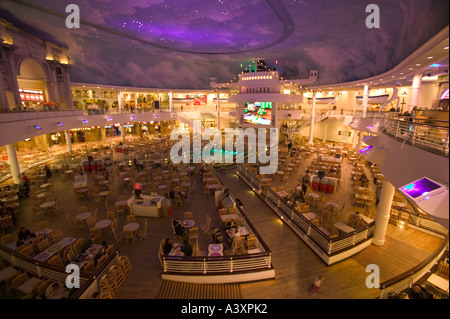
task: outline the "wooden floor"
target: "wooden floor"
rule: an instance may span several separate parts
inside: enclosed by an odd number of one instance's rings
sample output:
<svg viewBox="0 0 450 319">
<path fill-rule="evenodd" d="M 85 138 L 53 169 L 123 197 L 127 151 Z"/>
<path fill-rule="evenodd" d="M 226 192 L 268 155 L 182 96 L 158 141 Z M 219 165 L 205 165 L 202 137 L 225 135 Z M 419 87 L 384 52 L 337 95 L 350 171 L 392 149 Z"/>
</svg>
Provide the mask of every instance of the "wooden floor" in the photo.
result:
<svg viewBox="0 0 450 319">
<path fill-rule="evenodd" d="M 377 289 L 368 289 L 365 285 L 366 276 L 365 265 L 377 262 L 380 266 L 383 279 L 388 279 L 409 267 L 413 266 L 425 259 L 441 243 L 441 239 L 409 229 L 400 231 L 389 227 L 385 245 L 381 247 L 372 246 L 357 255 L 331 266 L 327 266 L 288 226 L 284 225 L 277 216 L 235 173 L 235 168 L 230 168 L 221 177 L 232 193 L 243 202 L 245 212 L 272 252 L 272 257 L 276 278 L 272 280 L 239 284 L 239 295 L 232 298 L 283 299 L 371 299 L 379 296 Z M 116 244 L 121 254 L 129 257 L 134 268 L 115 297 L 123 299 L 183 298 L 175 283 L 164 282 L 161 277 L 162 268 L 157 256 L 158 247 L 161 240 L 172 236 L 171 217 L 149 219 L 149 238 L 137 242 L 133 245 L 120 242 Z M 69 212 L 72 216 L 76 215 L 80 205 L 87 205 L 90 211 L 100 207 L 99 219 L 106 218 L 106 206 L 97 204 L 93 199 L 77 200 L 74 196 L 71 185 L 72 181 L 67 176 L 55 174 L 56 199 L 62 199 L 60 214 L 47 219 L 50 229 L 64 228 L 64 235 L 89 238 L 88 232 L 80 230 L 67 222 L 65 213 Z M 196 175 L 191 178 L 192 191 L 190 202 L 182 207 L 172 207 L 172 217 L 182 217 L 185 211 L 193 211 L 196 223 L 201 226 L 204 222 L 208 213 L 211 218 L 211 225 L 217 225 L 221 222 L 217 210 L 214 206 L 214 199 L 203 194 L 200 176 Z M 32 231 L 36 231 L 36 222 L 33 220 L 28 198 L 20 200 L 20 212 L 17 227 L 24 225 Z M 325 279 L 322 288 L 322 293 L 311 297 L 308 292 L 308 287 L 318 275 L 323 275 Z M 200 233 L 200 250 L 206 250 L 211 238 L 210 234 Z M 185 288 L 189 293 L 198 296 L 204 296 L 202 289 L 207 287 L 193 285 Z M 129 189 L 116 187 L 116 191 L 109 204 L 114 203 L 121 194 L 131 194 Z M 341 198 L 349 184 L 343 184 L 340 191 L 333 195 Z M 121 230 L 126 221 L 125 216 L 120 216 L 117 230 Z M 111 236 L 104 236 L 108 242 L 114 242 Z M 143 226 L 144 219 L 138 216 L 138 222 Z"/>
<path fill-rule="evenodd" d="M 241 299 L 240 286 L 239 284 L 200 284 L 186 283 L 167 280 L 163 280 L 160 289 L 156 294 L 155 299 Z"/>
</svg>

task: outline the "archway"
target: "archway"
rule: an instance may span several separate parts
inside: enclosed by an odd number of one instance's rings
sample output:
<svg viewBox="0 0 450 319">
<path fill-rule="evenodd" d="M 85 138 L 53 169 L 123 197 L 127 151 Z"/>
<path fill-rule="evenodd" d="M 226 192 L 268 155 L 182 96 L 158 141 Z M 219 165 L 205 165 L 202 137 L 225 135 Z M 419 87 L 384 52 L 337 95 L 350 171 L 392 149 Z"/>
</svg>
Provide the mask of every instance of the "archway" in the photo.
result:
<svg viewBox="0 0 450 319">
<path fill-rule="evenodd" d="M 37 111 L 42 110 L 46 107 L 45 103 L 49 101 L 47 89 L 46 85 L 47 81 L 47 76 L 41 65 L 36 61 L 30 58 L 28 58 L 22 61 L 17 78 L 22 107 L 27 110 L 32 110 Z"/>
</svg>

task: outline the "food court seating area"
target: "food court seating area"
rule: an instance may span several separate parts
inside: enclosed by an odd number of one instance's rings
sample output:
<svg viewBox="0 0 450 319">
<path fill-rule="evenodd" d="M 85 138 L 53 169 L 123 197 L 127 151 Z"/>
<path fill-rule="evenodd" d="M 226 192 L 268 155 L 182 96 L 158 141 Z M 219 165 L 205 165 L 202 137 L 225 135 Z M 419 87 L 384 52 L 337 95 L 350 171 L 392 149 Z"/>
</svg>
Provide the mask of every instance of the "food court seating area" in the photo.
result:
<svg viewBox="0 0 450 319">
<path fill-rule="evenodd" d="M 376 212 L 376 205 L 377 185 L 381 186 L 382 176 L 375 166 L 371 167 L 369 162 L 357 155 L 350 145 L 335 143 L 330 143 L 316 140 L 314 145 L 294 143 L 290 154 L 285 157 L 284 161 L 279 163 L 279 171 L 272 176 L 265 176 L 274 180 L 269 187 L 274 193 L 319 228 L 321 232 L 330 238 L 341 236 L 365 226 L 375 220 Z M 310 177 L 305 194 L 301 191 L 302 179 L 308 169 Z M 258 170 L 258 165 L 243 164 L 247 169 L 255 174 Z M 351 216 L 358 211 L 361 217 L 359 222 L 352 221 Z M 364 173 L 368 179 L 362 184 L 359 178 Z M 283 167 L 291 167 L 290 171 L 283 171 Z M 376 183 L 372 182 L 377 174 Z M 268 184 L 262 184 L 263 188 Z M 283 178 L 279 178 L 280 173 Z"/>
</svg>

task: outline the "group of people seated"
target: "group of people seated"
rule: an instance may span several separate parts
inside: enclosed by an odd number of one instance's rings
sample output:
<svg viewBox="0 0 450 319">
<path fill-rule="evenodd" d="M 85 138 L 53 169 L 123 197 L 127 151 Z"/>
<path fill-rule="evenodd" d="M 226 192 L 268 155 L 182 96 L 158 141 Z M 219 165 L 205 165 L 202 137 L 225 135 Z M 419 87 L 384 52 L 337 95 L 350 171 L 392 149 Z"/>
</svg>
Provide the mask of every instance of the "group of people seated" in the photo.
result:
<svg viewBox="0 0 450 319">
<path fill-rule="evenodd" d="M 187 239 L 186 238 L 183 242 L 181 246 L 181 250 L 184 254 L 186 256 L 192 256 L 193 252 L 193 249 L 191 245 Z M 163 252 L 165 255 L 169 255 L 173 248 L 174 244 L 172 238 L 167 238 L 165 241 L 163 248 Z"/>
</svg>

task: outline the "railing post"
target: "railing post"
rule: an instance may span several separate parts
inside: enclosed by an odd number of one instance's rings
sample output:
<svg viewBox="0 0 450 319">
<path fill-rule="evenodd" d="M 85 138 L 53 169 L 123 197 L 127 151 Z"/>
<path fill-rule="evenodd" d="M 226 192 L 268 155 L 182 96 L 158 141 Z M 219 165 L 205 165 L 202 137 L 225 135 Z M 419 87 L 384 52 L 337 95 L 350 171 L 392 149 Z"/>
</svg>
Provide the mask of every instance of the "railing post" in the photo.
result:
<svg viewBox="0 0 450 319">
<path fill-rule="evenodd" d="M 269 253 L 268 262 L 268 268 L 272 267 L 271 266 L 271 253 Z"/>
<path fill-rule="evenodd" d="M 36 263 L 36 267 L 37 277 L 42 277 L 41 267 L 38 266 L 38 263 Z"/>
<path fill-rule="evenodd" d="M 398 137 L 400 122 L 400 120 L 397 120 L 397 127 L 395 131 L 395 137 L 397 138 Z"/>
<path fill-rule="evenodd" d="M 233 257 L 231 257 L 230 260 L 230 273 L 234 272 L 233 271 Z"/>
<path fill-rule="evenodd" d="M 203 273 L 206 274 L 207 273 L 206 266 L 206 258 L 203 258 Z"/>
<path fill-rule="evenodd" d="M 167 266 L 165 257 L 163 257 L 163 271 L 166 272 L 167 272 Z"/>
<path fill-rule="evenodd" d="M 449 134 L 449 129 L 447 129 L 447 135 L 443 146 L 443 150 L 445 154 L 448 154 L 448 151 L 445 150 L 448 148 Z"/>
</svg>

